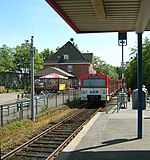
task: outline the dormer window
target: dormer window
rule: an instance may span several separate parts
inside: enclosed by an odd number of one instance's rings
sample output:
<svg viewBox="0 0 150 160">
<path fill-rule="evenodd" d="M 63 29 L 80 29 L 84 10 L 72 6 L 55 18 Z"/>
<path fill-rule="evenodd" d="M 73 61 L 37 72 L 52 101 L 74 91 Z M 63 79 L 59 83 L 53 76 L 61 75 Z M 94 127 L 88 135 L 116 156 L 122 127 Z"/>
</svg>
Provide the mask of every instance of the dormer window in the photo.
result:
<svg viewBox="0 0 150 160">
<path fill-rule="evenodd" d="M 68 60 L 69 59 L 69 55 L 68 54 L 64 54 L 63 57 L 64 60 Z"/>
</svg>

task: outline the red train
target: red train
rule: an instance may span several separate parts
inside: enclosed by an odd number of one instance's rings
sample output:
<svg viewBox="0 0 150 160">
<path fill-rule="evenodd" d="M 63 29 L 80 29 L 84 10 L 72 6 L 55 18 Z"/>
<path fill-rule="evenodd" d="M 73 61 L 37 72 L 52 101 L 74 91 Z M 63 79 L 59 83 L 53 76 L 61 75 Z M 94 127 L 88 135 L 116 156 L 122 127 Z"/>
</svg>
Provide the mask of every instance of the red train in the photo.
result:
<svg viewBox="0 0 150 160">
<path fill-rule="evenodd" d="M 114 79 L 109 77 L 108 75 L 104 74 L 85 74 L 80 77 L 80 82 L 81 96 L 81 100 L 90 101 L 109 101 L 114 94 L 118 91 L 120 87 L 120 83 L 119 80 Z"/>
</svg>

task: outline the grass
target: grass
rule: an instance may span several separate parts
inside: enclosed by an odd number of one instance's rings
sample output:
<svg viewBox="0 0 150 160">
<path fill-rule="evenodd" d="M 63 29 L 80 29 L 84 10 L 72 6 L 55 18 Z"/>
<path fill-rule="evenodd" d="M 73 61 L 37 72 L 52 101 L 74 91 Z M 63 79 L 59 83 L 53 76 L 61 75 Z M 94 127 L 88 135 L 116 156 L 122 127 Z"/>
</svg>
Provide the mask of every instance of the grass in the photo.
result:
<svg viewBox="0 0 150 160">
<path fill-rule="evenodd" d="M 27 119 L 25 119 L 21 121 L 16 121 L 12 122 L 9 124 L 3 127 L 2 128 L 0 131 L 0 135 L 6 136 L 7 135 L 11 134 L 13 132 L 19 130 L 17 129 L 21 130 L 25 129 L 28 125 L 29 124 L 31 123 L 31 120 Z"/>
<path fill-rule="evenodd" d="M 0 89 L 0 94 L 8 93 L 19 92 L 24 92 L 24 90 L 22 89 L 18 89 L 6 88 L 2 88 L 4 89 Z"/>
<path fill-rule="evenodd" d="M 12 122 L 7 125 L 6 125 L 3 127 L 1 127 L 0 132 L 0 140 L 1 138 L 0 145 L 2 149 L 4 146 L 6 146 L 6 142 L 7 144 L 11 139 L 12 138 L 18 135 L 21 131 L 24 132 L 29 126 L 33 125 L 34 121 L 33 123 L 32 121 L 28 119 L 25 119 L 21 121 L 16 121 Z"/>
<path fill-rule="evenodd" d="M 28 140 L 42 131 L 40 130 L 43 129 L 52 122 L 56 122 L 62 119 L 71 113 L 75 111 L 75 109 L 71 109 L 69 106 L 65 105 L 64 106 L 58 109 L 48 109 L 44 110 L 41 114 L 36 116 L 35 121 L 31 121 L 30 119 L 24 119 L 20 121 L 15 121 L 8 124 L 3 127 L 1 127 L 0 132 L 0 137 L 1 141 L 0 142 L 1 150 L 6 151 L 12 148 L 16 145 L 18 145 Z"/>
</svg>

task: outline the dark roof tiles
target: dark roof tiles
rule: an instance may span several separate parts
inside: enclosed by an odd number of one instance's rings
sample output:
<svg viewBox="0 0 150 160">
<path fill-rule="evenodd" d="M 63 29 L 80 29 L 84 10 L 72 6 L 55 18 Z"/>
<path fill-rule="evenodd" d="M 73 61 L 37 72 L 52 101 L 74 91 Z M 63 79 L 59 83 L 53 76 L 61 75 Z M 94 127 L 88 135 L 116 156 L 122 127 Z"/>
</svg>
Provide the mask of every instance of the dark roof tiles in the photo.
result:
<svg viewBox="0 0 150 160">
<path fill-rule="evenodd" d="M 93 53 L 86 53 L 82 54 L 78 49 L 78 48 L 75 47 L 74 44 L 72 44 L 69 40 L 65 45 L 60 48 L 57 52 L 50 57 L 51 58 L 47 60 L 46 59 L 44 63 L 54 63 L 52 64 L 57 63 L 91 63 L 92 61 Z M 64 59 L 64 55 L 68 55 L 69 58 L 68 59 Z"/>
</svg>

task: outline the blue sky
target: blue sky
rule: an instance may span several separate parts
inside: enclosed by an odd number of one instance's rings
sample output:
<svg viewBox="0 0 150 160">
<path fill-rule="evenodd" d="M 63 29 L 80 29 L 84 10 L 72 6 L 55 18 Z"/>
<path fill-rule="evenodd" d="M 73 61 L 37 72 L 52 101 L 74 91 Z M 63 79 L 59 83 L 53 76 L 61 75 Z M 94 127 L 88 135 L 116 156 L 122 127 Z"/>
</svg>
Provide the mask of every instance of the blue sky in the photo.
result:
<svg viewBox="0 0 150 160">
<path fill-rule="evenodd" d="M 26 40 L 31 38 L 32 34 L 34 37 L 34 46 L 40 51 L 44 50 L 44 48 L 48 48 L 55 51 L 58 45 L 60 47 L 72 38 L 74 38 L 74 42 L 78 45 L 78 50 L 85 52 L 92 52 L 94 55 L 99 57 L 107 63 L 116 66 L 120 66 L 122 58 L 121 59 L 122 52 L 121 48 L 118 44 L 118 33 L 105 33 L 91 34 L 93 33 L 87 34 L 76 34 L 64 20 L 47 4 L 45 0 L 0 0 L 0 48 L 4 44 L 10 47 L 14 47 L 21 44 Z M 130 48 L 137 46 L 137 36 L 135 32 L 127 33 L 127 43 L 128 45 L 124 47 L 124 61 L 129 61 Z M 147 36 L 150 40 L 150 32 L 143 32 L 143 38 Z"/>
</svg>

